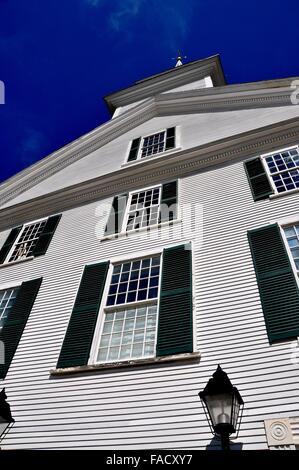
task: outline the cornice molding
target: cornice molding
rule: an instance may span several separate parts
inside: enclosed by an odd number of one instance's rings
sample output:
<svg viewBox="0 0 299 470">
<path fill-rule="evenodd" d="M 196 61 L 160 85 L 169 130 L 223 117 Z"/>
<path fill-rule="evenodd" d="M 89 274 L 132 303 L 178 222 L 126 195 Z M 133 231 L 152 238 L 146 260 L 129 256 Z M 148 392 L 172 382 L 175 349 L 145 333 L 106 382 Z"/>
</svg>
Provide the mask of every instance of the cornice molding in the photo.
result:
<svg viewBox="0 0 299 470">
<path fill-rule="evenodd" d="M 299 139 L 299 118 L 269 126 L 191 149 L 172 153 L 156 159 L 134 164 L 106 175 L 22 203 L 2 209 L 0 213 L 0 230 L 4 230 L 33 219 L 50 215 L 54 213 L 60 212 L 112 196 L 121 192 L 135 189 L 172 178 L 183 177 L 216 165 L 246 157 L 247 158 L 284 146 L 295 144 Z"/>
<path fill-rule="evenodd" d="M 263 107 L 286 106 L 291 104 L 290 95 L 293 91 L 289 86 L 261 89 L 254 89 L 251 83 L 248 90 L 243 84 L 241 92 L 237 86 L 232 86 L 232 94 L 228 90 L 230 86 L 222 87 L 215 93 L 216 88 L 210 88 L 203 90 L 184 91 L 159 95 L 146 100 L 73 142 L 40 161 L 3 183 L 0 187 L 0 208 L 14 198 L 51 176 L 122 135 L 149 120 L 157 116 L 176 114 L 219 112 Z"/>
<path fill-rule="evenodd" d="M 229 93 L 213 94 L 208 96 L 203 94 L 199 91 L 186 91 L 174 93 L 163 94 L 156 97 L 157 110 L 160 114 L 164 112 L 170 113 L 177 112 L 196 113 L 230 111 L 242 109 L 252 109 L 266 107 L 291 106 L 291 94 L 293 90 L 289 87 L 284 87 L 280 89 L 276 88 L 264 90 L 255 90 L 249 91 L 247 90 Z"/>
</svg>

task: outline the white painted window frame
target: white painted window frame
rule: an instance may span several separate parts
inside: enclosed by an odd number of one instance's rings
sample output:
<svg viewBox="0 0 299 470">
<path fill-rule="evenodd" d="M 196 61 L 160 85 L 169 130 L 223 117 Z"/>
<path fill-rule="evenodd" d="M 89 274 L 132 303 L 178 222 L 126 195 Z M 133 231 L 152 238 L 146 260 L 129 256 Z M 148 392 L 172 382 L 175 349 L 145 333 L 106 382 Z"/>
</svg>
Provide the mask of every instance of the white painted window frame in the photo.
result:
<svg viewBox="0 0 299 470">
<path fill-rule="evenodd" d="M 165 182 L 149 186 L 128 192 L 128 197 L 125 212 L 122 223 L 120 232 L 116 234 L 107 235 L 102 238 L 102 240 L 117 238 L 124 236 L 128 236 L 132 234 L 155 229 L 164 226 L 171 225 L 180 221 L 181 221 L 181 208 L 179 203 L 181 190 L 181 181 L 179 178 L 165 181 Z M 136 229 L 126 231 L 126 229 L 129 213 L 129 209 L 131 201 L 132 195 L 141 192 L 158 187 L 160 187 L 159 208 L 160 210 L 161 206 L 161 201 L 162 197 L 163 185 L 171 182 L 176 180 L 177 184 L 177 211 L 176 218 L 170 221 L 161 222 Z"/>
<path fill-rule="evenodd" d="M 156 250 L 153 252 L 144 253 L 138 257 L 137 255 L 120 259 L 111 260 L 107 275 L 97 322 L 89 359 L 88 364 L 95 364 L 116 363 L 128 361 L 130 358 L 105 361 L 101 362 L 97 361 L 97 357 L 105 321 L 105 314 L 111 311 L 129 308 L 133 308 L 156 304 L 157 306 L 157 320 L 155 342 L 155 349 L 156 351 L 157 340 L 157 336 L 159 317 L 160 300 L 162 272 L 163 266 L 163 250 Z M 115 264 L 123 264 L 127 262 L 137 261 L 154 256 L 161 256 L 158 292 L 156 299 L 149 299 L 116 305 L 110 306 L 106 305 L 113 272 Z M 131 360 L 139 360 L 156 356 L 154 356 L 141 356 Z"/>
<path fill-rule="evenodd" d="M 109 290 L 114 266 L 116 264 L 128 262 L 138 259 L 161 255 L 160 274 L 157 303 L 158 315 L 159 315 L 162 273 L 163 265 L 163 253 L 164 249 L 174 247 L 180 245 L 190 245 L 192 256 L 192 280 L 193 278 L 192 287 L 193 309 L 192 315 L 193 341 L 193 352 L 197 351 L 196 344 L 196 318 L 194 313 L 196 308 L 195 303 L 195 284 L 194 280 L 196 275 L 195 268 L 195 252 L 193 240 L 181 240 L 181 242 L 176 241 L 175 243 L 166 244 L 162 247 L 140 252 L 134 255 L 122 256 L 117 256 L 110 259 L 105 259 L 91 262 L 86 265 L 93 265 L 100 262 L 108 262 L 110 263 L 103 292 L 101 303 L 99 310 L 95 331 L 90 351 L 90 357 L 89 355 L 88 365 L 103 364 L 96 361 L 104 323 L 104 311 Z M 119 360 L 115 362 L 127 362 L 124 358 L 122 361 Z M 83 269 L 80 282 L 81 282 L 84 271 Z"/>
<path fill-rule="evenodd" d="M 158 225 L 158 221 L 157 224 L 148 225 L 144 227 L 136 228 L 131 230 L 127 230 L 127 226 L 128 220 L 130 213 L 130 209 L 132 197 L 134 194 L 138 194 L 141 192 L 145 192 L 145 191 L 157 188 L 160 190 L 158 207 L 160 211 L 161 206 L 162 190 L 162 184 L 158 184 L 156 185 L 147 187 L 132 191 L 128 192 L 128 197 L 125 214 L 123 220 L 121 231 L 121 233 L 133 233 L 137 231 L 137 232 L 141 229 L 146 229 L 149 227 L 153 227 L 157 225 Z"/>
<path fill-rule="evenodd" d="M 284 191 L 280 193 L 278 192 L 276 187 L 272 178 L 272 176 L 279 175 L 289 170 L 285 170 L 271 174 L 270 170 L 266 161 L 266 158 L 275 154 L 294 149 L 298 149 L 297 150 L 299 154 L 299 145 L 297 144 L 296 144 L 291 146 L 265 153 L 260 155 L 261 160 L 269 181 L 273 190 L 275 196 L 276 195 L 283 196 L 284 194 L 288 194 L 299 191 L 299 188 L 296 188 L 289 190 Z"/>
<path fill-rule="evenodd" d="M 286 228 L 291 227 L 294 225 L 299 223 L 299 219 L 297 219 L 297 221 L 286 223 L 279 223 L 280 230 L 283 241 L 289 258 L 292 268 L 299 289 L 299 270 L 297 270 L 294 259 L 291 252 L 284 230 Z"/>
<path fill-rule="evenodd" d="M 165 149 L 161 152 L 145 157 L 141 158 L 142 149 L 145 138 L 158 134 L 165 131 L 165 145 L 166 143 L 166 132 L 168 128 L 162 128 L 162 129 L 154 131 L 140 137 L 140 144 L 136 160 L 129 162 L 128 160 L 130 153 L 131 147 L 133 140 L 137 138 L 136 136 L 130 141 L 126 156 L 122 166 L 125 165 L 130 165 L 138 163 L 142 161 L 147 161 L 151 159 L 158 158 L 166 154 L 171 153 L 180 149 L 180 126 L 176 125 L 171 125 L 169 128 L 174 127 L 175 129 L 175 146 L 172 148 L 167 150 Z"/>
<path fill-rule="evenodd" d="M 20 282 L 12 282 L 0 285 L 0 292 L 6 290 L 10 290 L 19 288 L 22 284 L 21 280 Z M 2 328 L 0 325 L 0 332 Z"/>
<path fill-rule="evenodd" d="M 23 261 L 34 256 L 30 255 L 28 258 L 27 256 L 18 260 L 15 260 L 9 261 L 11 256 L 25 229 L 27 227 L 43 221 L 47 221 L 48 219 L 48 217 L 44 217 L 27 223 L 23 225 L 16 239 L 13 244 L 13 245 L 8 254 L 3 264 L 11 264 Z"/>
<path fill-rule="evenodd" d="M 166 142 L 167 128 L 160 130 L 153 132 L 155 133 L 150 133 L 141 137 L 140 145 L 139 148 L 137 156 L 137 160 L 150 159 L 148 158 L 154 157 L 158 155 L 163 154 L 166 150 Z M 142 157 L 142 147 L 143 149 L 145 139 L 150 137 L 153 136 L 160 134 L 160 133 L 164 133 L 164 147 L 162 151 L 149 155 Z M 175 144 L 175 146 L 174 149 L 176 146 Z"/>
</svg>

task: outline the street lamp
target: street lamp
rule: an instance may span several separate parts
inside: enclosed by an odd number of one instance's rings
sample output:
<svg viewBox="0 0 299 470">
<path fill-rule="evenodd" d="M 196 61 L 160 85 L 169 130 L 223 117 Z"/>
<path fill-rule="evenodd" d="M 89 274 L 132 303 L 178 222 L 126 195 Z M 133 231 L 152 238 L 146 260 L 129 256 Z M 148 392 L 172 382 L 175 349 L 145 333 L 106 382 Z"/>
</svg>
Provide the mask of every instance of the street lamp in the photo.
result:
<svg viewBox="0 0 299 470">
<path fill-rule="evenodd" d="M 14 422 L 14 420 L 11 414 L 10 407 L 10 406 L 6 401 L 7 396 L 6 395 L 4 387 L 0 393 L 0 437 L 6 430 L 10 424 Z"/>
<path fill-rule="evenodd" d="M 201 400 L 213 434 L 220 436 L 221 440 L 222 450 L 229 450 L 229 436 L 238 431 L 240 424 L 244 403 L 237 388 L 232 385 L 227 375 L 218 364 L 217 369 L 207 384 L 203 391 L 199 392 L 199 396 Z"/>
</svg>

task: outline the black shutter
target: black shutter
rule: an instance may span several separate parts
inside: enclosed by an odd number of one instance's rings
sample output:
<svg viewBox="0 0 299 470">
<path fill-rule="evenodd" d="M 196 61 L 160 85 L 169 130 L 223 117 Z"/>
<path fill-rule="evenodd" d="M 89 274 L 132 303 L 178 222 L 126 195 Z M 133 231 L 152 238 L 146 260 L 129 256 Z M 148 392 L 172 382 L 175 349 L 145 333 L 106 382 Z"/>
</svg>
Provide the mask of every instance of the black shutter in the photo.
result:
<svg viewBox="0 0 299 470">
<path fill-rule="evenodd" d="M 88 361 L 98 315 L 104 288 L 109 265 L 108 261 L 100 264 L 89 265 L 85 267 L 83 275 L 69 323 L 64 340 L 57 365 L 57 368 L 63 368 L 86 365 Z"/>
<path fill-rule="evenodd" d="M 128 159 L 128 162 L 136 160 L 137 158 L 140 145 L 141 138 L 138 138 L 133 140 L 131 146 Z"/>
<path fill-rule="evenodd" d="M 259 157 L 248 161 L 244 163 L 247 175 L 251 189 L 254 201 L 256 201 L 268 198 L 273 192 L 270 182 L 266 173 L 263 166 L 261 159 Z"/>
<path fill-rule="evenodd" d="M 159 222 L 171 221 L 177 218 L 177 180 L 172 182 L 163 184 L 162 186 L 161 203 L 161 207 L 160 211 Z"/>
<path fill-rule="evenodd" d="M 276 340 L 295 338 L 299 335 L 299 293 L 297 284 L 287 252 L 278 225 L 274 224 L 255 230 L 249 231 L 248 236 L 253 260 L 259 289 L 260 297 L 270 343 Z"/>
<path fill-rule="evenodd" d="M 165 150 L 166 150 L 170 149 L 175 148 L 175 127 L 171 127 L 173 128 L 168 128 L 166 131 L 166 141 Z"/>
<path fill-rule="evenodd" d="M 43 278 L 39 278 L 31 281 L 25 282 L 20 286 L 18 294 L 5 322 L 3 327 L 0 331 L 0 341 L 4 342 L 5 354 L 5 359 L 4 364 L 0 364 L 0 378 L 5 378 L 17 348 L 30 313 L 39 290 Z"/>
<path fill-rule="evenodd" d="M 157 352 L 157 356 L 193 352 L 193 329 L 192 296 L 192 272 L 191 245 L 182 245 L 163 250 L 162 274 L 160 302 L 158 325 Z"/>
<path fill-rule="evenodd" d="M 0 264 L 3 264 L 6 259 L 7 256 L 16 240 L 22 228 L 22 226 L 21 226 L 14 228 L 11 230 L 9 235 L 0 251 Z"/>
<path fill-rule="evenodd" d="M 111 210 L 105 230 L 105 236 L 118 233 L 121 231 L 123 220 L 125 213 L 127 202 L 128 196 L 127 194 L 123 194 L 114 197 Z"/>
<path fill-rule="evenodd" d="M 61 214 L 50 217 L 49 219 L 48 219 L 40 236 L 33 251 L 33 256 L 37 257 L 45 254 L 51 241 L 56 229 L 61 217 Z"/>
</svg>

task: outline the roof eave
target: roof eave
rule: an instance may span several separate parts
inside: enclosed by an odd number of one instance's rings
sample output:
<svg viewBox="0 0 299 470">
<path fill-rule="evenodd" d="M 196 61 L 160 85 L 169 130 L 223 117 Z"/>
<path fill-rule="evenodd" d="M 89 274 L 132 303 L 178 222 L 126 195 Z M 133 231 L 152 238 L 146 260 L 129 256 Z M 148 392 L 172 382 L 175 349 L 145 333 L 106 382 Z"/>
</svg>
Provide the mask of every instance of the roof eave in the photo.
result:
<svg viewBox="0 0 299 470">
<path fill-rule="evenodd" d="M 137 81 L 131 86 L 105 96 L 104 101 L 112 115 L 116 108 L 130 104 L 164 92 L 177 87 L 204 77 L 211 74 L 214 86 L 226 85 L 226 81 L 223 70 L 219 54 L 213 56 L 188 63 L 178 67 L 170 69 L 142 80 Z"/>
</svg>

